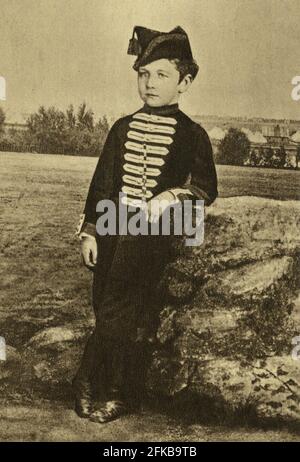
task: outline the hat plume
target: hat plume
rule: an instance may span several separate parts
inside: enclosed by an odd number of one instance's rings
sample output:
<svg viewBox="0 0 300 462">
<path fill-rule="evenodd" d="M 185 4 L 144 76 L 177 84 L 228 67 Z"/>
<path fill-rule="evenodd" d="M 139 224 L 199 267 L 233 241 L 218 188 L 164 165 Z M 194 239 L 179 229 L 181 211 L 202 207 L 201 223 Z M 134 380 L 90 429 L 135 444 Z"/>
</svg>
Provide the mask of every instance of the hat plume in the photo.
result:
<svg viewBox="0 0 300 462">
<path fill-rule="evenodd" d="M 135 38 L 131 38 L 129 42 L 129 44 L 127 54 L 134 55 L 139 55 L 141 52 L 141 47 L 137 39 Z"/>
</svg>

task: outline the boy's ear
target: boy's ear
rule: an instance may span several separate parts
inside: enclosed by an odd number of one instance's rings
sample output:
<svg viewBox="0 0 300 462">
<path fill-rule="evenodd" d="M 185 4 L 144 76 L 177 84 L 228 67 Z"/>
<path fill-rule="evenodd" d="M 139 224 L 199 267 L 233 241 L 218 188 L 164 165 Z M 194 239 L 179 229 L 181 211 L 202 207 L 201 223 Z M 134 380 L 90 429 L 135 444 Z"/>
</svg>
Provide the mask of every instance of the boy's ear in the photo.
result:
<svg viewBox="0 0 300 462">
<path fill-rule="evenodd" d="M 178 85 L 178 89 L 179 93 L 183 93 L 186 92 L 192 83 L 193 79 L 191 74 L 186 74 L 188 75 L 185 75 Z"/>
</svg>

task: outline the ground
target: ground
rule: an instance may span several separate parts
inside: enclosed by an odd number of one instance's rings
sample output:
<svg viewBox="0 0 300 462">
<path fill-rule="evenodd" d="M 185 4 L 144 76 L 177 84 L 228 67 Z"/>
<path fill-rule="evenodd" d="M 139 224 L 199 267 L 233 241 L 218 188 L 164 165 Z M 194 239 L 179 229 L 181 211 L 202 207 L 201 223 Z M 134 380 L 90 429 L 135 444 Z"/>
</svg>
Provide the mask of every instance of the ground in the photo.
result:
<svg viewBox="0 0 300 462">
<path fill-rule="evenodd" d="M 30 154 L 6 153 L 0 152 L 1 203 L 0 207 L 1 257 L 0 275 L 2 286 L 0 301 L 0 335 L 4 337 L 9 345 L 20 351 L 36 332 L 45 327 L 49 327 L 78 319 L 79 324 L 91 319 L 91 274 L 82 266 L 78 243 L 74 237 L 74 231 L 83 206 L 89 183 L 97 158 Z M 0 440 L 49 441 L 123 441 L 158 441 L 162 440 L 185 441 L 229 441 L 236 440 L 291 441 L 297 438 L 291 429 L 273 430 L 251 429 L 247 427 L 231 429 L 227 426 L 198 424 L 183 424 L 176 418 L 148 409 L 141 415 L 125 417 L 104 427 L 76 418 L 70 403 L 54 400 L 50 402 L 33 398 L 22 401 L 22 395 L 16 405 L 14 400 L 6 399 L 2 403 L 0 414 L 5 425 L 0 425 Z M 300 190 L 300 172 L 296 171 L 218 166 L 219 187 L 220 197 L 240 195 L 255 195 L 278 199 L 298 199 Z"/>
<path fill-rule="evenodd" d="M 287 429 L 276 430 L 241 427 L 230 428 L 226 425 L 207 425 L 196 423 L 189 424 L 181 422 L 178 418 L 171 417 L 163 413 L 147 409 L 136 415 L 125 416 L 118 420 L 104 425 L 93 423 L 85 419 L 79 419 L 71 408 L 56 402 L 41 403 L 29 405 L 9 405 L 1 406 L 0 415 L 1 420 L 0 433 L 0 441 L 31 441 L 48 442 L 67 441 L 130 442 L 151 442 L 180 441 L 185 442 L 240 441 L 299 441 L 299 434 Z"/>
</svg>

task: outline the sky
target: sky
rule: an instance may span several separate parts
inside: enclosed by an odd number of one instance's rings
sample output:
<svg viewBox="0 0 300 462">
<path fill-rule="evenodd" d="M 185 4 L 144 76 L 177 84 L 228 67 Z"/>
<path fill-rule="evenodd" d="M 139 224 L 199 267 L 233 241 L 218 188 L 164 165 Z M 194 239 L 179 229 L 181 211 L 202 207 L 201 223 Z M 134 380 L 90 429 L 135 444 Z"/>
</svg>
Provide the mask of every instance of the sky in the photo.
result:
<svg viewBox="0 0 300 462">
<path fill-rule="evenodd" d="M 180 103 L 183 110 L 191 115 L 207 114 L 256 117 L 289 118 L 300 119 L 300 101 L 295 101 L 291 98 L 292 78 L 300 73 L 300 0 L 0 0 L 0 76 L 4 76 L 6 81 L 6 101 L 0 103 L 6 112 L 8 121 L 20 121 L 23 115 L 37 110 L 40 105 L 54 105 L 63 110 L 70 104 L 77 106 L 84 101 L 91 107 L 97 117 L 106 114 L 114 117 L 132 112 L 141 106 L 136 86 L 136 74 L 132 67 L 135 57 L 127 55 L 128 42 L 135 24 L 158 30 L 168 31 L 180 24 L 189 35 L 194 56 L 200 67 L 199 74 Z"/>
</svg>

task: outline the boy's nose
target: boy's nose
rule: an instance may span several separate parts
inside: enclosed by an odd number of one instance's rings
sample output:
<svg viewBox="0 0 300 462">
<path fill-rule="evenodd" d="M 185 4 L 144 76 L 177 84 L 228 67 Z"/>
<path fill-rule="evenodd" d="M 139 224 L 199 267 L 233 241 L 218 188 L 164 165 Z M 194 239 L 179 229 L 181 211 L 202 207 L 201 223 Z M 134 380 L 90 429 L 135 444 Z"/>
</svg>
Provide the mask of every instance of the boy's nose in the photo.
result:
<svg viewBox="0 0 300 462">
<path fill-rule="evenodd" d="M 153 77 L 148 77 L 147 81 L 146 82 L 146 86 L 149 90 L 149 88 L 154 88 L 155 85 Z"/>
</svg>

